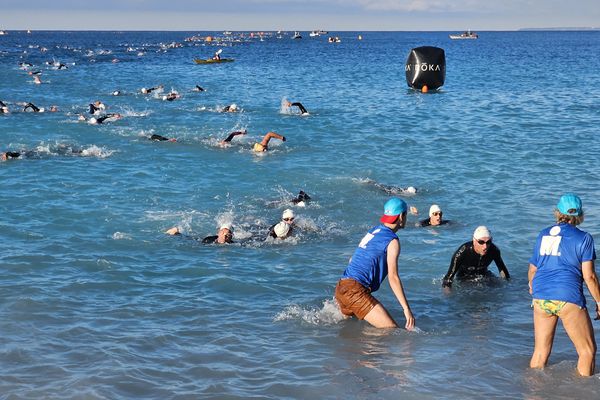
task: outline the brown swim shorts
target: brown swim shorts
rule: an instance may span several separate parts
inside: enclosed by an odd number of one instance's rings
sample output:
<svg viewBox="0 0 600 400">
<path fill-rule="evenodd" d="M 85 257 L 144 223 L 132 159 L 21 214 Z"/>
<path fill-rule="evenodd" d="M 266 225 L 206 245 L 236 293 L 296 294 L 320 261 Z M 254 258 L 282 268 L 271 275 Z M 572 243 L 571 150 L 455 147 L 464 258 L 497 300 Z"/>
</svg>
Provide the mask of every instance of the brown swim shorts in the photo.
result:
<svg viewBox="0 0 600 400">
<path fill-rule="evenodd" d="M 365 287 L 355 280 L 351 278 L 343 278 L 338 283 L 335 290 L 335 297 L 343 314 L 350 316 L 354 315 L 361 320 L 380 302 L 370 294 L 370 289 Z"/>
</svg>

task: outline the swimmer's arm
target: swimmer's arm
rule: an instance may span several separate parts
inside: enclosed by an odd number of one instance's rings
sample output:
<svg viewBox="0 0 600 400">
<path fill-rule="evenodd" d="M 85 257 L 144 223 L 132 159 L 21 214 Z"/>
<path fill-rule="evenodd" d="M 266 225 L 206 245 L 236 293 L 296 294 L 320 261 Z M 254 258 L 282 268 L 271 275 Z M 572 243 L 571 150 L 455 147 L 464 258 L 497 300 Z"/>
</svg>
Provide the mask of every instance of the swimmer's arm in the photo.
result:
<svg viewBox="0 0 600 400">
<path fill-rule="evenodd" d="M 460 268 L 462 264 L 462 259 L 464 255 L 466 247 L 463 244 L 454 254 L 451 261 L 447 274 L 444 276 L 442 286 L 444 288 L 451 288 L 452 283 L 455 276 Z"/>
<path fill-rule="evenodd" d="M 415 320 L 404 292 L 402 283 L 398 274 L 398 267 L 397 263 L 400 252 L 400 247 L 399 240 L 395 239 L 388 244 L 387 249 L 388 279 L 391 288 L 403 309 L 406 320 L 405 328 L 408 330 L 412 330 L 415 325 Z"/>
<path fill-rule="evenodd" d="M 596 315 L 595 319 L 600 319 L 600 287 L 597 276 L 595 272 L 594 261 L 590 260 L 582 263 L 582 270 L 583 278 L 590 293 L 594 299 L 596 303 Z"/>
<path fill-rule="evenodd" d="M 294 102 L 296 103 L 292 103 L 291 106 L 297 106 L 302 114 L 308 113 L 308 112 L 304 106 L 299 102 Z"/>
<path fill-rule="evenodd" d="M 245 131 L 237 131 L 230 133 L 226 139 L 222 140 L 222 143 L 229 143 L 235 136 L 240 135 L 244 135 L 248 132 L 244 130 Z"/>
<path fill-rule="evenodd" d="M 495 257 L 494 261 L 496 265 L 498 268 L 500 276 L 505 279 L 508 280 L 510 279 L 510 275 L 508 270 L 502 258 L 499 249 Z"/>
<path fill-rule="evenodd" d="M 537 271 L 537 267 L 534 265 L 530 263 L 529 265 L 528 274 L 528 279 L 529 293 L 532 294 L 533 292 L 532 285 L 532 281 Z"/>
</svg>

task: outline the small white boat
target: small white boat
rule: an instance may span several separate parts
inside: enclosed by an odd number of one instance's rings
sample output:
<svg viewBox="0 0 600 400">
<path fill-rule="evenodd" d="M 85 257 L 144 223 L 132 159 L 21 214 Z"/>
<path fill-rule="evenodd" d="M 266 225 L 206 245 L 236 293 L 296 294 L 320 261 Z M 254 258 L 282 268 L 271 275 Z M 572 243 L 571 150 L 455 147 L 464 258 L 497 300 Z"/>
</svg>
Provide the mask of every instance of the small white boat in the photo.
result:
<svg viewBox="0 0 600 400">
<path fill-rule="evenodd" d="M 293 39 L 300 39 L 302 38 L 301 34 L 297 31 L 295 31 L 293 37 Z"/>
<path fill-rule="evenodd" d="M 3 30 L 0 30 L 0 35 L 5 35 L 9 32 Z"/>
<path fill-rule="evenodd" d="M 232 35 L 232 31 L 227 31 L 227 30 L 223 32 L 223 35 Z"/>
<path fill-rule="evenodd" d="M 468 30 L 460 34 L 450 35 L 449 34 L 450 39 L 456 40 L 469 39 L 478 39 L 478 34 L 469 30 Z"/>
</svg>

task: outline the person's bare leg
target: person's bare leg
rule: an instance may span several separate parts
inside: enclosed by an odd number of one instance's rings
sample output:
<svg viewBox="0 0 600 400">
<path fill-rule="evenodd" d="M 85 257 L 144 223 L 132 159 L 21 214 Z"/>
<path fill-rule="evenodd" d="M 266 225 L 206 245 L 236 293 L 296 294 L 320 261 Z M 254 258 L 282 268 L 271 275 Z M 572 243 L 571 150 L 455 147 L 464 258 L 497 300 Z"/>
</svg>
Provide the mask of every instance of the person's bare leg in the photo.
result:
<svg viewBox="0 0 600 400">
<path fill-rule="evenodd" d="M 535 338 L 534 351 L 530 361 L 530 368 L 543 369 L 548 361 L 552 348 L 558 317 L 548 314 L 536 305 L 534 305 L 533 315 L 534 321 L 534 334 Z"/>
<path fill-rule="evenodd" d="M 575 347 L 579 357 L 577 367 L 578 372 L 583 376 L 590 376 L 594 374 L 595 362 L 595 355 L 597 349 L 591 320 L 587 310 L 579 308 L 576 304 L 568 303 L 562 310 L 560 315 L 564 328 Z"/>
<path fill-rule="evenodd" d="M 394 320 L 387 311 L 381 304 L 377 304 L 365 317 L 364 319 L 372 325 L 377 328 L 397 328 L 398 326 Z"/>
</svg>

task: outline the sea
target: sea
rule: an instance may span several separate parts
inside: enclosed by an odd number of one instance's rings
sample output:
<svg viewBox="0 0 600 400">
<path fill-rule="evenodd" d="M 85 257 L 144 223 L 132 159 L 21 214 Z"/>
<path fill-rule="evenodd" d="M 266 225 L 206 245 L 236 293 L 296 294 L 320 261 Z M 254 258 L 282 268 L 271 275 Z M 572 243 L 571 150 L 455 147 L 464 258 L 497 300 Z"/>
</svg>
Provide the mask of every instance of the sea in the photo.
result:
<svg viewBox="0 0 600 400">
<path fill-rule="evenodd" d="M 553 210 L 561 194 L 575 191 L 582 199 L 587 220 L 580 226 L 600 241 L 600 129 L 600 31 L 541 31 L 479 32 L 479 40 L 450 40 L 447 32 L 331 32 L 327 35 L 292 40 L 292 32 L 173 32 L 11 31 L 0 37 L 0 98 L 12 112 L 0 116 L 0 151 L 24 151 L 23 156 L 0 163 L 0 399 L 541 399 L 594 399 L 600 391 L 600 374 L 584 379 L 576 373 L 577 354 L 560 323 L 549 364 L 543 371 L 528 368 L 533 346 L 533 328 L 527 280 L 528 263 L 538 232 L 553 222 Z M 341 317 L 333 297 L 336 284 L 364 233 L 379 222 L 385 201 L 396 195 L 418 210 L 400 232 L 399 274 L 417 323 L 414 331 L 404 330 L 404 315 L 386 280 L 375 294 L 402 329 L 375 329 L 365 322 Z M 499 279 L 454 285 L 448 294 L 440 287 L 454 251 L 470 238 L 477 225 L 488 225 L 511 275 L 509 282 Z M 412 49 L 425 45 L 444 49 L 446 64 L 445 84 L 424 94 L 408 87 L 404 66 Z M 268 230 L 288 207 L 296 213 L 295 236 L 287 240 L 265 240 Z M 78 120 L 96 100 L 105 104 L 104 113 L 119 113 L 123 118 L 95 125 Z M 234 244 L 206 245 L 197 240 L 215 233 L 222 223 L 233 223 Z M 438 203 L 450 223 L 436 228 L 415 226 Z M 270 140 L 268 153 L 255 154 L 250 148 L 270 130 L 285 136 L 286 141 Z M 234 62 L 196 65 L 194 59 L 209 59 L 217 51 Z M 225 147 L 218 145 L 231 131 L 248 130 Z M 290 202 L 302 189 L 312 198 L 302 206 Z M 310 115 L 285 107 L 287 101 L 303 103 Z M 21 112 L 28 101 L 47 112 Z M 147 139 L 154 133 L 177 140 L 158 142 Z M 237 104 L 239 113 L 220 112 L 229 104 Z M 172 90 L 181 96 L 173 102 L 162 98 Z M 170 227 L 179 227 L 182 236 L 165 235 Z M 595 336 L 600 336 L 600 322 L 594 321 Z M 327 36 L 338 36 L 339 43 L 329 43 Z M 40 85 L 29 72 L 39 71 Z M 161 86 L 144 95 L 140 89 Z M 412 185 L 417 193 L 401 191 Z"/>
</svg>

